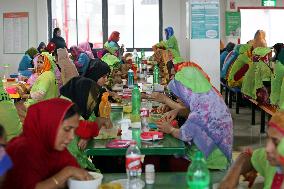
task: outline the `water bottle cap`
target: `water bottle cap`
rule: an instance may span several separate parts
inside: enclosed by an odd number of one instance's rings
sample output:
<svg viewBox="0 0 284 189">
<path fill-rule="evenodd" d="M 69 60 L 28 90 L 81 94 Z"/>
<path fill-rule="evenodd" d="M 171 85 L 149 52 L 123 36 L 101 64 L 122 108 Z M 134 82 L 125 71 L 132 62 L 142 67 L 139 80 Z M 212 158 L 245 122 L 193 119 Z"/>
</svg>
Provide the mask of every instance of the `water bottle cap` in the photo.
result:
<svg viewBox="0 0 284 189">
<path fill-rule="evenodd" d="M 147 164 L 145 167 L 145 172 L 155 172 L 155 169 L 153 164 Z"/>
<path fill-rule="evenodd" d="M 129 69 L 128 72 L 133 72 L 133 70 L 131 69 Z"/>
<path fill-rule="evenodd" d="M 194 157 L 194 159 L 203 159 L 203 157 L 204 157 L 202 152 L 200 151 L 196 151 Z"/>
</svg>

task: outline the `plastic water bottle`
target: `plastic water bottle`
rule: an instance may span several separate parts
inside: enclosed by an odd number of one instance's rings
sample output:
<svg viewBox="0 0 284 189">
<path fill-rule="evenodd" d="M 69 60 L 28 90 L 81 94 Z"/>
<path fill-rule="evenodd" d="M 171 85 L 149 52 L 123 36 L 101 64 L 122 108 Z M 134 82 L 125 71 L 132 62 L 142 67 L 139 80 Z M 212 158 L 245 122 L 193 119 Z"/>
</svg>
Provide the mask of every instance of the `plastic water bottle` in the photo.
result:
<svg viewBox="0 0 284 189">
<path fill-rule="evenodd" d="M 134 49 L 133 52 L 133 63 L 134 61 L 137 65 L 136 59 L 138 58 L 138 54 L 136 49 Z"/>
<path fill-rule="evenodd" d="M 202 152 L 198 151 L 195 154 L 191 165 L 189 166 L 187 174 L 187 184 L 189 189 L 209 189 L 210 178 L 209 171 L 208 169 L 204 158 Z"/>
<path fill-rule="evenodd" d="M 141 99 L 141 94 L 140 92 L 137 84 L 135 84 L 133 89 L 132 92 L 132 115 L 138 115 L 138 116 L 140 115 Z"/>
<path fill-rule="evenodd" d="M 99 107 L 99 111 L 100 117 L 109 118 L 110 118 L 111 106 L 110 102 L 108 100 L 109 93 L 108 92 L 104 92 L 102 96 L 101 103 L 100 101 Z"/>
<path fill-rule="evenodd" d="M 131 88 L 133 87 L 134 83 L 134 73 L 132 69 L 129 69 L 128 72 L 128 87 Z"/>
<path fill-rule="evenodd" d="M 159 69 L 157 64 L 155 64 L 153 74 L 153 84 L 158 84 L 159 82 Z"/>
<path fill-rule="evenodd" d="M 128 181 L 128 188 L 131 189 L 142 189 L 144 182 L 140 179 L 142 171 L 141 158 L 141 153 L 139 148 L 135 143 L 131 143 L 126 152 L 126 170 Z"/>
</svg>

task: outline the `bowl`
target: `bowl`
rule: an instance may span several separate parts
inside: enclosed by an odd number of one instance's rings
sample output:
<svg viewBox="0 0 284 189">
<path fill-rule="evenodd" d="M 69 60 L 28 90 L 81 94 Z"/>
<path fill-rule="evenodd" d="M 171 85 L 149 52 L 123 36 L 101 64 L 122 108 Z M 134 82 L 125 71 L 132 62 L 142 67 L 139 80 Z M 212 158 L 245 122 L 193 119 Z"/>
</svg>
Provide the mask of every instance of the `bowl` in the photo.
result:
<svg viewBox="0 0 284 189">
<path fill-rule="evenodd" d="M 94 177 L 94 179 L 92 180 L 82 181 L 74 179 L 75 178 L 69 178 L 68 181 L 68 185 L 69 189 L 98 189 L 100 184 L 102 183 L 103 175 L 99 173 L 94 172 L 90 172 L 88 173 Z"/>
</svg>

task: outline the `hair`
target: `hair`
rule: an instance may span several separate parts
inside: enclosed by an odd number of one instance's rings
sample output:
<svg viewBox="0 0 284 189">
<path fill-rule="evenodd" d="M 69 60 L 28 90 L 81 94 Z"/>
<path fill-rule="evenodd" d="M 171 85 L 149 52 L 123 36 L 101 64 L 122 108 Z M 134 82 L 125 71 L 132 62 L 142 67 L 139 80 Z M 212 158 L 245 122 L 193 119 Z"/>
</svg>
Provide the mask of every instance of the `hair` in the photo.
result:
<svg viewBox="0 0 284 189">
<path fill-rule="evenodd" d="M 0 124 L 0 138 L 3 138 L 5 135 L 5 130 L 3 126 L 3 125 Z"/>
<path fill-rule="evenodd" d="M 89 42 L 89 45 L 92 50 L 93 48 L 93 43 Z"/>
<path fill-rule="evenodd" d="M 75 114 L 79 114 L 80 116 L 80 112 L 78 106 L 75 104 L 73 104 L 67 111 L 65 115 L 63 120 L 65 120 L 75 115 Z"/>
<path fill-rule="evenodd" d="M 54 37 L 58 36 L 56 35 L 59 30 L 60 32 L 60 28 L 56 27 L 55 29 L 54 27 L 53 33 L 53 37 Z"/>
</svg>

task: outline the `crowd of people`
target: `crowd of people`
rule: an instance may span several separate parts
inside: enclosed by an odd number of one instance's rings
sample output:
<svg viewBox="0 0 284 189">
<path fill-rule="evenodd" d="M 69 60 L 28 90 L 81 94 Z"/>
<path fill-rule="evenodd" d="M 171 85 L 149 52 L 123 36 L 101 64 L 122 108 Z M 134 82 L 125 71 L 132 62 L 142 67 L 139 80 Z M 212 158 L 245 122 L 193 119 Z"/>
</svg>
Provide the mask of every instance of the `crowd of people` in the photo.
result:
<svg viewBox="0 0 284 189">
<path fill-rule="evenodd" d="M 129 53 L 124 53 L 124 47 L 119 45 L 120 33 L 114 30 L 101 50 L 95 50 L 89 42 L 81 43 L 77 46 L 71 46 L 68 50 L 59 28 L 54 28 L 53 37 L 47 45 L 43 42 L 36 48 L 28 49 L 19 64 L 19 73 L 28 79 L 26 84 L 20 83 L 17 89 L 23 102 L 21 106 L 15 105 L 4 90 L 2 81 L 0 87 L 0 104 L 5 106 L 5 120 L 0 120 L 0 124 L 5 128 L 8 141 L 7 148 L 3 152 L 2 160 L 11 162 L 3 170 L 2 177 L 6 171 L 2 188 L 16 189 L 47 188 L 61 188 L 65 186 L 68 178 L 72 177 L 81 180 L 92 179 L 87 170 L 97 170 L 94 164 L 90 162 L 84 151 L 89 140 L 99 134 L 101 128 L 112 128 L 112 120 L 100 116 L 99 105 L 103 95 L 108 92 L 111 102 L 121 98 L 109 88 L 109 77 L 122 77 L 131 67 L 133 62 Z M 160 69 L 161 84 L 166 85 L 170 95 L 156 92 L 142 97 L 162 103 L 158 111 L 165 115 L 157 123 L 159 130 L 185 142 L 188 150 L 185 159 L 190 160 L 197 149 L 204 153 L 208 169 L 226 170 L 232 164 L 233 124 L 230 112 L 218 90 L 210 82 L 210 78 L 197 63 L 183 60 L 180 53 L 177 40 L 172 27 L 168 27 L 164 30 L 166 40 L 153 45 L 154 52 L 152 59 L 156 61 Z M 267 145 L 265 149 L 260 149 L 253 152 L 249 151 L 242 153 L 229 170 L 227 175 L 221 183 L 220 188 L 234 188 L 238 183 L 240 174 L 252 175 L 256 170 L 265 177 L 265 188 L 276 185 L 280 188 L 284 178 L 282 172 L 284 150 L 277 147 L 284 135 L 283 112 L 279 112 L 273 116 L 269 124 Z M 265 35 L 259 30 L 253 41 L 244 45 L 236 45 L 229 43 L 221 52 L 221 66 L 222 78 L 228 81 L 229 85 L 237 86 L 246 81 L 242 77 L 251 69 L 248 57 L 253 55 L 259 59 L 255 60 L 265 62 L 266 55 L 271 52 L 266 49 Z M 182 118 L 178 128 L 172 128 L 171 121 L 178 118 Z M 228 61 L 240 62 L 229 70 Z M 276 58 L 280 61 L 282 56 L 281 51 Z"/>
</svg>

